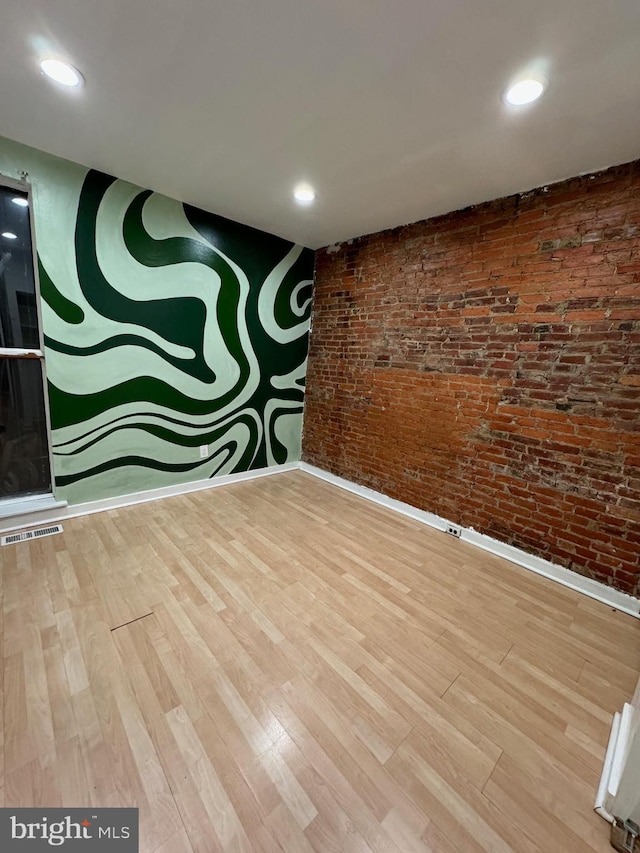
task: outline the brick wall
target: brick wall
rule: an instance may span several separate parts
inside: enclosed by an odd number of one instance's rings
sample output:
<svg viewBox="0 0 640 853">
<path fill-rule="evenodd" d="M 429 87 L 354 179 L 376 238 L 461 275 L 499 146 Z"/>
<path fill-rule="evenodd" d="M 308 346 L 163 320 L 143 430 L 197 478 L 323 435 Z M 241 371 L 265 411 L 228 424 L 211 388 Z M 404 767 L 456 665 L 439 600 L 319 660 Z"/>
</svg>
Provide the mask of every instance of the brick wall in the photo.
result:
<svg viewBox="0 0 640 853">
<path fill-rule="evenodd" d="M 336 251 L 317 251 L 315 296 L 305 409 L 303 459 L 322 468 L 631 593 L 640 595 L 640 161 L 350 242 Z"/>
</svg>

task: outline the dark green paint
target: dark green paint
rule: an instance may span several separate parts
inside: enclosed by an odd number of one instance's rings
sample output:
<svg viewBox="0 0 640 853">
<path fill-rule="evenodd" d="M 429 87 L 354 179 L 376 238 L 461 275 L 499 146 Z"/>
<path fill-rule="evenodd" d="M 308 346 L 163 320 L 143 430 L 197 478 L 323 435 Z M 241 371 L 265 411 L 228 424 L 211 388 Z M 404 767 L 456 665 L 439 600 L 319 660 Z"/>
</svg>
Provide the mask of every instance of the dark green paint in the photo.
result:
<svg viewBox="0 0 640 853">
<path fill-rule="evenodd" d="M 58 290 L 48 274 L 40 260 L 38 258 L 38 268 L 41 297 L 62 320 L 71 324 L 79 324 L 83 321 L 85 316 L 82 309 L 66 297 Z"/>
<path fill-rule="evenodd" d="M 252 438 L 233 470 L 244 471 L 268 465 L 266 437 L 277 463 L 287 462 L 287 451 L 274 435 L 277 415 L 302 412 L 303 382 L 287 390 L 275 390 L 271 378 L 291 373 L 306 359 L 307 334 L 283 345 L 272 339 L 260 322 L 258 312 L 259 292 L 266 278 L 291 249 L 290 242 L 186 205 L 183 209 L 190 224 L 210 245 L 196 239 L 177 237 L 155 240 L 143 226 L 143 209 L 152 192 L 140 191 L 127 209 L 122 223 L 112 223 L 120 228 L 128 251 L 139 263 L 149 267 L 176 266 L 176 295 L 170 298 L 139 301 L 128 298 L 110 284 L 99 266 L 96 248 L 96 224 L 101 201 L 116 179 L 92 170 L 87 175 L 80 195 L 75 232 L 75 250 L 78 278 L 84 298 L 96 313 L 112 321 L 151 330 L 161 339 L 193 351 L 193 358 L 178 358 L 158 344 L 135 334 L 114 335 L 89 348 L 45 337 L 48 349 L 80 358 L 126 346 L 136 346 L 152 351 L 168 364 L 212 388 L 211 396 L 206 399 L 191 398 L 158 376 L 141 376 L 89 394 L 74 394 L 48 383 L 53 430 L 81 424 L 126 404 L 138 404 L 143 411 L 146 403 L 169 409 L 185 419 L 149 412 L 144 413 L 176 425 L 190 425 L 189 416 L 210 416 L 210 422 L 199 425 L 197 435 L 185 436 L 165 425 L 132 421 L 132 415 L 118 417 L 56 446 L 56 456 L 75 456 L 116 432 L 135 429 L 182 447 L 219 442 L 236 422 L 247 424 Z M 179 294 L 179 264 L 200 263 L 217 273 L 221 283 L 215 303 L 215 319 L 226 348 L 238 366 L 239 376 L 235 386 L 217 398 L 214 393 L 217 366 L 204 360 L 207 306 L 201 299 Z M 291 310 L 290 297 L 299 282 L 313 277 L 313 252 L 305 249 L 285 277 L 276 295 L 275 316 L 279 327 L 289 329 L 308 318 L 308 307 L 304 319 Z M 61 487 L 119 467 L 135 466 L 178 473 L 195 470 L 208 460 L 173 464 L 133 454 L 105 461 L 77 474 L 56 477 Z M 59 292 L 41 265 L 42 296 L 64 321 L 77 324 L 84 322 L 83 311 Z M 225 413 L 225 425 L 219 425 L 215 415 L 233 404 L 251 379 L 251 359 L 244 349 L 238 322 L 240 310 L 246 325 L 253 357 L 259 365 L 258 387 L 234 414 Z M 242 269 L 250 285 L 244 307 L 241 285 L 232 266 L 211 247 L 217 248 Z M 266 404 L 273 400 L 293 403 L 294 407 L 277 406 L 265 424 Z M 67 454 L 58 449 L 88 437 L 99 430 L 103 431 Z M 241 410 L 256 410 L 263 423 L 262 437 L 253 419 Z M 296 296 L 299 307 L 311 296 L 309 284 Z M 228 451 L 216 471 L 231 457 L 236 442 L 230 441 L 222 449 Z"/>
</svg>

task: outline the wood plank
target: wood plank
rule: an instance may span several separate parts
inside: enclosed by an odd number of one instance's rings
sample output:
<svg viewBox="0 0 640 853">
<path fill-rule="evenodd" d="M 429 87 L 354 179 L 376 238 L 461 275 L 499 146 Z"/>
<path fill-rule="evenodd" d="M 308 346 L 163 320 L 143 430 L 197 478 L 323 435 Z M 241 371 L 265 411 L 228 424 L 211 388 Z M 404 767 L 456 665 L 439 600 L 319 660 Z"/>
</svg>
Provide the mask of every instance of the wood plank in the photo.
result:
<svg viewBox="0 0 640 853">
<path fill-rule="evenodd" d="M 379 506 L 297 471 L 67 521 L 62 536 L 1 549 L 0 805 L 139 806 L 142 853 L 366 851 L 402 853 L 605 853 L 609 827 L 591 810 L 613 713 L 634 691 L 640 665 L 640 622 Z"/>
</svg>

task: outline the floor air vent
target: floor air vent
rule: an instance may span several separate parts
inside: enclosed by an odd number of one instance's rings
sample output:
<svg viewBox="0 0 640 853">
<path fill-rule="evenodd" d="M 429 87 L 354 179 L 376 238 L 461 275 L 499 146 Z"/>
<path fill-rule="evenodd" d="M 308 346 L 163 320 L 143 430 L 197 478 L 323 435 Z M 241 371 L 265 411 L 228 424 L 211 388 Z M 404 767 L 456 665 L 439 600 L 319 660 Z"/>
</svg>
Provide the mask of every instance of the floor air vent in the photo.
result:
<svg viewBox="0 0 640 853">
<path fill-rule="evenodd" d="M 0 537 L 0 546 L 8 545 L 40 538 L 63 532 L 63 528 L 61 524 L 53 525 L 33 530 L 23 531 L 18 533 L 10 534 Z"/>
</svg>

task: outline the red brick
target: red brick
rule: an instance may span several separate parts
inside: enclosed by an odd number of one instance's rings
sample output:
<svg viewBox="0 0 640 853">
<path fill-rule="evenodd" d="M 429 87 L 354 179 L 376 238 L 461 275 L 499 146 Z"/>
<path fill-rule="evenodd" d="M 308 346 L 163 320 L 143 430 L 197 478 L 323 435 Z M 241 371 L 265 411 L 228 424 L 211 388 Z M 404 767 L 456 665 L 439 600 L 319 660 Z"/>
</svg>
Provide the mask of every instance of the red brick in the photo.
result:
<svg viewBox="0 0 640 853">
<path fill-rule="evenodd" d="M 331 471 L 631 593 L 639 595 L 640 496 L 638 492 L 640 463 L 638 379 L 640 370 L 640 226 L 640 161 L 528 193 L 356 240 L 334 253 L 317 251 L 313 329 L 310 346 L 304 426 L 303 459 Z"/>
</svg>

